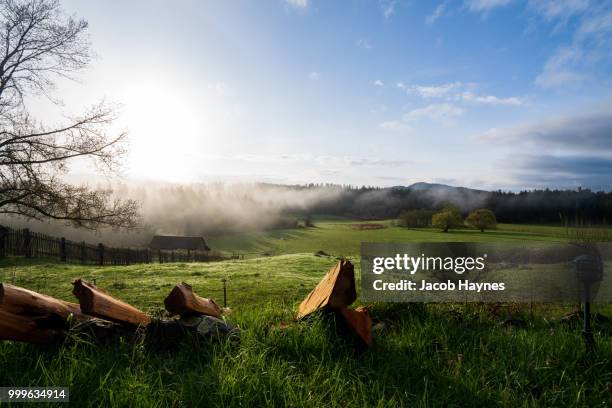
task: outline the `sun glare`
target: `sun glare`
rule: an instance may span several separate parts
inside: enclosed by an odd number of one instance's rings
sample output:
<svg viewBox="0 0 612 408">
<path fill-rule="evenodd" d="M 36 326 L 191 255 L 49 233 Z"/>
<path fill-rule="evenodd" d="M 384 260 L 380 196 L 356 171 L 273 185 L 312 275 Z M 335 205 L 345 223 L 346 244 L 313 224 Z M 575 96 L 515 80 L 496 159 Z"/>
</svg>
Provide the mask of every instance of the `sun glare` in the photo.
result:
<svg viewBox="0 0 612 408">
<path fill-rule="evenodd" d="M 128 170 L 132 176 L 158 179 L 172 181 L 192 180 L 194 176 L 193 169 L 202 166 L 200 158 L 205 146 L 208 153 L 214 146 L 214 141 L 210 134 L 210 130 L 202 119 L 206 105 L 202 99 L 205 95 L 198 96 L 177 84 L 151 79 L 145 79 L 127 88 L 122 99 L 123 107 L 122 119 L 130 133 L 130 150 Z M 198 162 L 196 167 L 194 161 Z"/>
</svg>

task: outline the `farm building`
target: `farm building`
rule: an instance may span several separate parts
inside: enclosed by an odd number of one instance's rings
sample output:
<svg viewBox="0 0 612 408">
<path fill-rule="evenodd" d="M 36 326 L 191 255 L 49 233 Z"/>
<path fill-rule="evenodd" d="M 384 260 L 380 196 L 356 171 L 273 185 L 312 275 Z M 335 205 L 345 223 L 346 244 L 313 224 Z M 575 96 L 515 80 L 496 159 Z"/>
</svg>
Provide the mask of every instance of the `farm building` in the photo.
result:
<svg viewBox="0 0 612 408">
<path fill-rule="evenodd" d="M 176 250 L 199 251 L 209 251 L 210 249 L 207 245 L 203 237 L 173 236 L 159 235 L 155 235 L 149 245 L 149 249 L 160 250 Z"/>
</svg>

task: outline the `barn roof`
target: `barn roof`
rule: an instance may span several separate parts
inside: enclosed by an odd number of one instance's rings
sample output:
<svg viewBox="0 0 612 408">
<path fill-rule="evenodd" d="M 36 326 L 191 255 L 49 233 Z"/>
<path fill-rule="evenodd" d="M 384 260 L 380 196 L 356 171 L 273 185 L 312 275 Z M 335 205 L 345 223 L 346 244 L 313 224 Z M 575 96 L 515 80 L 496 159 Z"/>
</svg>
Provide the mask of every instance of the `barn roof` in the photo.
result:
<svg viewBox="0 0 612 408">
<path fill-rule="evenodd" d="M 152 249 L 175 250 L 210 250 L 203 237 L 174 236 L 160 235 L 155 235 L 148 246 Z"/>
</svg>

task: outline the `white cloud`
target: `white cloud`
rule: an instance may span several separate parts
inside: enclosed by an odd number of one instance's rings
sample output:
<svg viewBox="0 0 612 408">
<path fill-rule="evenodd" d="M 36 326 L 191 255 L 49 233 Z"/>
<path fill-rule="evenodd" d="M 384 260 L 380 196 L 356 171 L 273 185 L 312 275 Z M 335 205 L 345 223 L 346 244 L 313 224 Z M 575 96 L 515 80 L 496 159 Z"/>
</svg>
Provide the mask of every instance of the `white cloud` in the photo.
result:
<svg viewBox="0 0 612 408">
<path fill-rule="evenodd" d="M 401 89 L 405 89 L 407 87 L 401 82 L 397 82 L 396 85 L 396 87 Z"/>
<path fill-rule="evenodd" d="M 509 105 L 518 106 L 523 104 L 523 99 L 515 96 L 504 98 L 492 95 L 479 95 L 472 91 L 476 86 L 475 84 L 465 84 L 458 81 L 441 85 L 429 86 L 416 85 L 409 88 L 409 92 L 425 99 L 443 99 L 447 101 L 461 101 L 471 103 L 495 105 Z"/>
<path fill-rule="evenodd" d="M 419 85 L 411 87 L 411 92 L 420 96 L 423 98 L 442 98 L 448 96 L 452 90 L 456 89 L 462 86 L 462 82 L 454 82 L 436 86 L 419 86 Z"/>
<path fill-rule="evenodd" d="M 449 103 L 434 104 L 428 105 L 422 108 L 414 109 L 408 112 L 404 113 L 400 119 L 384 121 L 378 125 L 382 129 L 392 131 L 413 131 L 413 125 L 424 120 L 429 121 L 443 125 L 447 125 L 452 123 L 454 119 L 464 114 L 464 109 Z"/>
<path fill-rule="evenodd" d="M 528 7 L 543 17 L 547 20 L 552 20 L 559 19 L 563 21 L 567 21 L 572 16 L 583 12 L 587 10 L 589 6 L 589 0 L 529 0 Z"/>
<path fill-rule="evenodd" d="M 445 103 L 440 104 L 431 104 L 422 108 L 415 109 L 403 115 L 402 119 L 406 122 L 415 122 L 423 119 L 427 119 L 433 121 L 443 121 L 460 116 L 464 113 L 463 109 L 451 104 Z"/>
<path fill-rule="evenodd" d="M 361 166 L 384 167 L 396 167 L 413 163 L 413 160 L 400 159 L 396 160 L 392 159 L 368 158 L 350 158 L 348 162 L 349 166 Z"/>
<path fill-rule="evenodd" d="M 587 76 L 570 70 L 545 70 L 537 76 L 534 83 L 541 88 L 554 89 L 577 85 L 583 82 L 587 79 Z"/>
<path fill-rule="evenodd" d="M 301 8 L 305 8 L 308 7 L 309 3 L 309 0 L 285 0 L 287 3 L 295 7 Z"/>
<path fill-rule="evenodd" d="M 239 161 L 259 163 L 267 163 L 277 165 L 288 165 L 300 163 L 315 163 L 318 165 L 328 165 L 333 162 L 335 168 L 357 167 L 361 166 L 382 167 L 396 167 L 413 163 L 413 160 L 375 157 L 343 156 L 327 155 L 319 155 L 304 153 L 261 154 L 240 153 L 231 155 L 219 156 L 215 159 L 222 160 Z"/>
<path fill-rule="evenodd" d="M 395 9 L 397 2 L 396 0 L 381 0 L 380 4 L 382 9 L 383 16 L 386 18 L 392 17 L 391 16 L 395 13 Z"/>
<path fill-rule="evenodd" d="M 375 80 L 374 83 L 374 85 L 378 87 L 382 87 L 384 86 L 384 82 L 381 80 Z"/>
<path fill-rule="evenodd" d="M 612 153 L 612 140 L 610 136 L 612 129 L 612 113 L 603 111 L 571 116 L 562 116 L 544 119 L 536 122 L 524 123 L 508 128 L 491 128 L 477 138 L 489 142 L 510 144 L 515 146 L 519 145 L 534 151 L 550 152 L 555 149 L 559 152 L 567 154 L 579 152 L 593 154 Z"/>
<path fill-rule="evenodd" d="M 386 121 L 379 124 L 379 127 L 385 130 L 394 131 L 411 131 L 412 127 L 407 123 L 401 120 L 393 120 L 389 121 Z"/>
<path fill-rule="evenodd" d="M 425 20 L 427 24 L 432 24 L 441 17 L 443 16 L 447 5 L 447 3 L 445 2 L 438 5 L 431 14 L 427 16 Z"/>
<path fill-rule="evenodd" d="M 610 48 L 612 41 L 612 12 L 609 7 L 611 2 L 590 2 L 586 0 L 531 0 L 528 6 L 544 19 L 550 21 L 558 21 L 557 29 L 562 28 L 575 29 L 569 42 L 558 47 L 549 58 L 540 72 L 535 79 L 535 84 L 543 88 L 554 88 L 563 89 L 568 86 L 581 84 L 591 78 L 596 79 L 600 73 L 596 65 L 600 63 L 609 63 L 612 59 Z M 567 24 L 570 18 L 575 20 L 576 24 Z"/>
<path fill-rule="evenodd" d="M 378 125 L 383 129 L 393 131 L 409 131 L 413 130 L 412 124 L 426 120 L 445 125 L 451 123 L 453 119 L 460 116 L 464 113 L 463 109 L 452 104 L 446 103 L 440 104 L 433 104 L 404 113 L 399 120 L 392 120 L 383 122 Z"/>
<path fill-rule="evenodd" d="M 491 95 L 487 95 L 485 96 L 481 95 L 477 95 L 471 92 L 467 91 L 460 94 L 463 101 L 481 104 L 500 105 L 504 105 L 519 106 L 523 104 L 523 99 L 516 97 L 501 98 Z"/>
<path fill-rule="evenodd" d="M 508 152 L 507 167 L 518 177 L 517 181 L 524 186 L 531 182 L 552 187 L 575 182 L 583 187 L 587 186 L 611 190 L 610 175 L 612 171 L 612 140 L 610 136 L 612 129 L 612 113 L 604 109 L 594 112 L 554 117 L 531 122 L 521 123 L 509 128 L 492 128 L 475 138 Z"/>
<path fill-rule="evenodd" d="M 319 78 L 320 77 L 318 72 L 314 71 L 311 71 L 309 75 L 309 79 L 313 81 L 317 81 Z"/>
<path fill-rule="evenodd" d="M 514 0 L 469 0 L 465 2 L 469 10 L 477 12 L 486 12 L 492 10 L 496 8 L 505 6 Z"/>
<path fill-rule="evenodd" d="M 559 88 L 574 85 L 583 82 L 587 77 L 586 75 L 575 71 L 575 67 L 583 61 L 584 57 L 583 51 L 580 47 L 573 45 L 558 48 L 556 52 L 547 61 L 542 71 L 535 79 L 535 84 L 543 88 Z"/>
<path fill-rule="evenodd" d="M 600 13 L 584 18 L 578 30 L 578 35 L 582 37 L 592 35 L 599 36 L 608 32 L 612 31 L 612 10 L 604 13 Z"/>
<path fill-rule="evenodd" d="M 367 50 L 372 49 L 372 45 L 370 43 L 367 39 L 362 38 L 357 41 L 357 46 Z"/>
</svg>

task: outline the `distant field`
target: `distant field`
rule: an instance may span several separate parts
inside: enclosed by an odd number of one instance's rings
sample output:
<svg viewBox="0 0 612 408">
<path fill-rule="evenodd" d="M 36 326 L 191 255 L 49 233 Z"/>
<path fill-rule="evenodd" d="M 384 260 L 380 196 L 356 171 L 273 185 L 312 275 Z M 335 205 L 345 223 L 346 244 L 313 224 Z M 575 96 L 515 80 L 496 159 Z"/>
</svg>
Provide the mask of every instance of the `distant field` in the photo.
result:
<svg viewBox="0 0 612 408">
<path fill-rule="evenodd" d="M 471 229 L 454 230 L 444 233 L 436 229 L 411 229 L 392 226 L 391 220 L 368 221 L 367 224 L 381 224 L 389 227 L 381 229 L 356 229 L 354 220 L 325 220 L 316 222 L 314 228 L 308 228 L 224 235 L 207 237 L 209 244 L 213 249 L 250 256 L 273 255 L 293 253 L 313 253 L 319 250 L 338 256 L 356 256 L 359 252 L 361 242 L 448 242 L 452 241 L 465 242 L 501 242 L 530 240 L 537 241 L 568 241 L 568 231 L 565 227 L 500 224 L 497 229 L 483 232 Z M 602 229 L 612 237 L 612 228 Z"/>
<path fill-rule="evenodd" d="M 500 230 L 483 233 L 465 230 L 446 234 L 431 230 L 409 230 L 393 227 L 363 231 L 350 228 L 355 221 L 319 221 L 316 228 L 210 238 L 212 248 L 253 253 L 249 259 L 210 263 L 137 265 L 117 267 L 96 267 L 6 259 L 0 262 L 0 280 L 72 301 L 70 280 L 79 277 L 94 280 L 114 295 L 154 314 L 160 314 L 165 296 L 180 280 L 192 284 L 196 292 L 222 302 L 222 278 L 228 279 L 228 304 L 232 310 L 226 320 L 244 329 L 239 342 L 218 344 L 186 342 L 176 351 L 150 350 L 141 343 L 117 342 L 99 346 L 81 342 L 56 348 L 42 349 L 24 344 L 0 343 L 0 384 L 20 386 L 71 386 L 71 401 L 77 406 L 233 406 L 237 407 L 274 406 L 384 407 L 467 406 L 493 407 L 566 406 L 605 407 L 611 402 L 607 384 L 612 381 L 612 323 L 595 323 L 598 355 L 586 358 L 580 328 L 560 322 L 559 317 L 576 307 L 572 305 L 494 305 L 460 304 L 439 305 L 379 304 L 368 305 L 378 329 L 374 334 L 374 346 L 362 352 L 337 334 L 332 320 L 316 319 L 311 322 L 293 322 L 296 306 L 336 261 L 336 255 L 349 255 L 359 270 L 358 255 L 360 241 L 453 241 L 564 240 L 556 226 L 517 231 L 517 226 L 501 226 Z M 522 319 L 526 326 L 502 326 L 507 317 Z M 611 305 L 595 305 L 596 312 L 611 315 Z M 313 256 L 320 249 L 333 256 Z M 266 251 L 276 256 L 255 255 Z"/>
</svg>

